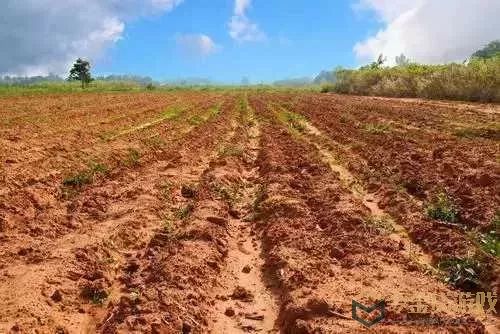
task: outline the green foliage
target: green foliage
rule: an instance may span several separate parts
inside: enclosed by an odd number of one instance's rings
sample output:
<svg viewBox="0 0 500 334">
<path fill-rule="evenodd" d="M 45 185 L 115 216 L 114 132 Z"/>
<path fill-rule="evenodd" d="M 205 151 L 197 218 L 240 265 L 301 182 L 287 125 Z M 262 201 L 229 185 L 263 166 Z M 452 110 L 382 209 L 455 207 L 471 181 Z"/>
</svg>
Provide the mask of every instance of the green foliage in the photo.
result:
<svg viewBox="0 0 500 334">
<path fill-rule="evenodd" d="M 183 220 L 189 217 L 191 213 L 192 213 L 194 209 L 194 205 L 190 203 L 185 206 L 179 209 L 176 213 L 176 218 Z"/>
<path fill-rule="evenodd" d="M 364 129 L 367 132 L 373 134 L 379 134 L 387 132 L 390 130 L 390 126 L 385 124 L 367 124 Z"/>
<path fill-rule="evenodd" d="M 480 285 L 482 273 L 485 265 L 481 262 L 474 258 L 452 258 L 441 261 L 437 267 L 447 273 L 445 281 L 459 287 L 466 289 L 476 288 Z"/>
<path fill-rule="evenodd" d="M 149 83 L 144 87 L 148 90 L 153 90 L 157 88 L 151 83 Z"/>
<path fill-rule="evenodd" d="M 128 148 L 127 156 L 126 157 L 125 162 L 124 160 L 125 165 L 130 167 L 132 166 L 136 166 L 139 164 L 139 160 L 141 156 L 140 152 L 137 150 L 133 148 Z"/>
<path fill-rule="evenodd" d="M 89 83 L 93 80 L 90 73 L 90 63 L 87 61 L 83 60 L 79 57 L 74 64 L 70 72 L 68 79 L 68 81 L 80 81 L 83 89 Z"/>
<path fill-rule="evenodd" d="M 419 97 L 435 99 L 446 99 L 491 102 L 500 102 L 500 53 L 495 56 L 487 59 L 473 58 L 465 64 L 425 65 L 413 63 L 402 63 L 398 66 L 390 67 L 382 67 L 378 61 L 357 70 L 344 69 L 340 68 L 336 69 L 335 74 L 337 81 L 329 90 L 343 94 L 401 97 Z M 403 61 L 408 59 L 399 59 Z"/>
<path fill-rule="evenodd" d="M 67 187 L 76 187 L 74 188 L 82 187 L 83 185 L 92 183 L 94 175 L 99 174 L 104 174 L 108 172 L 107 168 L 104 164 L 100 163 L 90 162 L 89 166 L 89 170 L 75 174 L 75 175 L 68 177 L 63 180 L 63 185 Z"/>
<path fill-rule="evenodd" d="M 500 211 L 497 211 L 491 225 L 490 230 L 485 233 L 479 234 L 478 240 L 481 248 L 484 252 L 488 254 L 496 257 L 500 256 Z"/>
<path fill-rule="evenodd" d="M 454 223 L 459 220 L 459 214 L 458 210 L 450 197 L 446 193 L 442 192 L 436 196 L 435 202 L 429 205 L 426 210 L 428 217 L 438 220 L 443 221 Z"/>
<path fill-rule="evenodd" d="M 480 58 L 485 59 L 492 58 L 500 54 L 500 40 L 496 40 L 491 42 L 481 49 L 475 52 L 472 56 L 472 58 Z"/>
</svg>

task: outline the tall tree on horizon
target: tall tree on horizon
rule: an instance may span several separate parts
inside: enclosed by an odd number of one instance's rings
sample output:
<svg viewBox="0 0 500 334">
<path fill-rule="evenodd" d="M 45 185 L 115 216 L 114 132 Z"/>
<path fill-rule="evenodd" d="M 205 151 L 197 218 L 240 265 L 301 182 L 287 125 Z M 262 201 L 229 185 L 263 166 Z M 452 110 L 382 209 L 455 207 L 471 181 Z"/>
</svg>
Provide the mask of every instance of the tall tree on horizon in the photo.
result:
<svg viewBox="0 0 500 334">
<path fill-rule="evenodd" d="M 90 66 L 91 67 L 89 62 L 81 59 L 82 58 L 78 58 L 75 63 L 74 63 L 69 75 L 68 80 L 69 81 L 81 81 L 82 87 L 83 89 L 89 83 L 93 80 L 91 76 L 90 70 Z"/>
</svg>

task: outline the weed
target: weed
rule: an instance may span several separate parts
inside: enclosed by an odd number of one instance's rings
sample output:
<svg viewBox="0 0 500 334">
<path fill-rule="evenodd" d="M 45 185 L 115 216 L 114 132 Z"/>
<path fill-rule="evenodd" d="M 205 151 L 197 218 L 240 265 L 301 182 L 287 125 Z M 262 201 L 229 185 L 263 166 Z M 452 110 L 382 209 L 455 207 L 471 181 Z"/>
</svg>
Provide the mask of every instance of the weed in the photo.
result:
<svg viewBox="0 0 500 334">
<path fill-rule="evenodd" d="M 172 235 L 175 230 L 175 226 L 171 219 L 169 217 L 165 217 L 164 221 L 163 222 L 163 226 L 162 228 L 163 232 L 170 235 L 171 233 Z"/>
<path fill-rule="evenodd" d="M 181 114 L 183 111 L 181 108 L 177 107 L 173 107 L 165 110 L 161 115 L 164 120 L 176 118 L 181 115 Z"/>
<path fill-rule="evenodd" d="M 70 187 L 79 188 L 86 184 L 92 183 L 94 175 L 99 174 L 104 174 L 108 172 L 107 168 L 104 164 L 100 163 L 92 162 L 92 160 L 89 164 L 89 170 L 82 172 L 66 178 L 63 181 L 63 186 Z"/>
<path fill-rule="evenodd" d="M 473 129 L 469 128 L 464 128 L 466 129 L 461 129 L 454 132 L 453 134 L 458 137 L 463 138 L 471 139 L 478 138 L 483 138 L 487 139 L 500 140 L 500 131 L 499 129 L 489 128 Z"/>
<path fill-rule="evenodd" d="M 217 193 L 219 197 L 223 199 L 229 206 L 233 205 L 235 201 L 237 191 L 234 189 L 228 189 L 225 187 L 217 183 L 213 183 L 212 186 L 213 191 Z"/>
<path fill-rule="evenodd" d="M 500 230 L 500 212 L 497 211 L 493 220 L 491 228 L 488 232 L 484 233 L 479 233 L 476 238 L 478 240 L 480 248 L 486 253 L 496 257 L 500 256 L 500 242 L 499 238 Z"/>
<path fill-rule="evenodd" d="M 194 209 L 194 205 L 190 203 L 185 206 L 186 207 L 181 208 L 177 211 L 175 215 L 177 219 L 183 220 L 189 217 L 191 213 L 192 213 Z"/>
<path fill-rule="evenodd" d="M 385 124 L 367 124 L 364 128 L 364 130 L 368 133 L 375 134 L 379 134 L 388 132 L 390 130 L 390 126 Z"/>
<path fill-rule="evenodd" d="M 395 232 L 395 230 L 394 226 L 390 222 L 388 217 L 370 217 L 365 223 L 372 228 L 373 228 L 379 232 L 379 233 L 387 235 Z"/>
<path fill-rule="evenodd" d="M 450 283 L 458 287 L 469 289 L 477 288 L 480 284 L 480 277 L 483 271 L 484 264 L 474 258 L 452 258 L 441 261 L 438 265 L 438 269 L 443 270 L 447 275 L 444 282 Z"/>
<path fill-rule="evenodd" d="M 145 139 L 144 140 L 145 144 L 152 148 L 157 149 L 161 149 L 164 145 L 165 147 L 166 143 L 164 139 L 159 134 L 155 134 L 157 135 L 154 135 Z"/>
<path fill-rule="evenodd" d="M 243 156 L 245 151 L 244 150 L 241 146 L 237 145 L 231 145 L 224 147 L 220 152 L 220 156 L 223 157 L 230 157 L 232 156 L 241 157 Z"/>
<path fill-rule="evenodd" d="M 256 189 L 255 194 L 255 196 L 253 204 L 253 220 L 257 219 L 260 215 L 261 211 L 261 203 L 265 201 L 268 197 L 267 186 L 264 184 L 259 184 Z"/>
<path fill-rule="evenodd" d="M 65 186 L 80 187 L 86 184 L 90 184 L 92 181 L 92 174 L 88 172 L 83 172 L 73 176 L 65 178 L 63 181 L 63 185 Z"/>
<path fill-rule="evenodd" d="M 428 217 L 433 219 L 455 223 L 459 220 L 459 212 L 452 200 L 446 193 L 440 192 L 437 196 L 434 203 L 427 206 L 426 211 Z"/>
<path fill-rule="evenodd" d="M 172 189 L 174 185 L 173 183 L 169 181 L 165 181 L 161 186 L 162 192 L 164 197 L 167 198 L 170 196 Z"/>
<path fill-rule="evenodd" d="M 188 119 L 189 124 L 197 126 L 198 125 L 202 124 L 204 121 L 204 120 L 201 116 L 197 115 L 195 116 L 193 116 Z"/>
<path fill-rule="evenodd" d="M 139 160 L 141 156 L 140 152 L 137 150 L 133 148 L 128 148 L 128 151 L 127 156 L 124 162 L 126 166 L 136 166 L 139 164 Z"/>
<path fill-rule="evenodd" d="M 306 123 L 307 121 L 305 117 L 303 115 L 292 112 L 285 110 L 283 110 L 279 112 L 278 116 L 281 121 L 286 124 L 293 130 L 295 130 L 301 132 L 305 131 L 306 127 Z"/>
</svg>

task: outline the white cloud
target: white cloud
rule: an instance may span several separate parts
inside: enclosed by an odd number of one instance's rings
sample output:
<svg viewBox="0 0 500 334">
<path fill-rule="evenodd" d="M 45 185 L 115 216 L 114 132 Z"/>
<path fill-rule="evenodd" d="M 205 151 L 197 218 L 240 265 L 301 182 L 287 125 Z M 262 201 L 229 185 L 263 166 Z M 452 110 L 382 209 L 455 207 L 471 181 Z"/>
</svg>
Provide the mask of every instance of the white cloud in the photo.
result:
<svg viewBox="0 0 500 334">
<path fill-rule="evenodd" d="M 235 0 L 235 3 L 234 14 L 240 16 L 244 16 L 247 9 L 250 7 L 251 3 L 252 0 Z"/>
<path fill-rule="evenodd" d="M 500 11 L 500 1 L 495 0 L 365 0 L 361 0 L 354 6 L 358 10 L 372 10 L 383 23 L 385 27 L 369 38 L 355 45 L 354 50 L 359 59 L 365 61 L 373 60 L 381 53 L 387 56 L 389 63 L 394 63 L 395 56 L 403 53 L 412 60 L 425 63 L 439 63 L 465 60 L 476 50 L 492 40 L 500 38 L 500 21 L 497 16 Z"/>
<path fill-rule="evenodd" d="M 239 42 L 246 42 L 261 41 L 266 39 L 265 33 L 260 30 L 257 24 L 251 21 L 246 15 L 246 11 L 251 5 L 252 0 L 235 0 L 234 13 L 230 20 L 228 24 L 229 30 L 229 35 L 234 39 Z"/>
<path fill-rule="evenodd" d="M 44 75 L 50 72 L 60 74 L 66 73 L 69 65 L 76 57 L 82 57 L 94 60 L 103 54 L 105 50 L 121 39 L 127 22 L 140 16 L 153 14 L 171 10 L 184 0 L 30 0 L 3 0 L 0 13 L 0 74 L 25 75 Z"/>
<path fill-rule="evenodd" d="M 190 57 L 197 58 L 202 58 L 208 56 L 216 51 L 221 48 L 208 36 L 203 34 L 190 34 L 188 35 L 180 35 L 176 36 L 176 42 L 178 46 L 182 53 Z"/>
</svg>

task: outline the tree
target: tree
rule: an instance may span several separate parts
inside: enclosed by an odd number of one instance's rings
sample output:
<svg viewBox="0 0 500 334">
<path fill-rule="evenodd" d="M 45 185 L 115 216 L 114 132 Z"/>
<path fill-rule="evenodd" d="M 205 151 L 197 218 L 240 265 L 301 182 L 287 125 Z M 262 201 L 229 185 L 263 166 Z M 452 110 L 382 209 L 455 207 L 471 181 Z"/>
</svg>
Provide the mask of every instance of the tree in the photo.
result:
<svg viewBox="0 0 500 334">
<path fill-rule="evenodd" d="M 83 89 L 89 83 L 93 80 L 91 76 L 90 70 L 90 66 L 91 67 L 89 62 L 81 59 L 82 58 L 78 58 L 75 63 L 74 63 L 69 75 L 68 80 L 69 81 L 81 81 L 82 87 Z"/>
<path fill-rule="evenodd" d="M 409 58 L 407 58 L 403 53 L 400 56 L 396 56 L 395 59 L 396 64 L 399 66 L 405 66 L 409 64 L 410 62 Z"/>
<path fill-rule="evenodd" d="M 496 40 L 491 42 L 481 49 L 472 54 L 472 58 L 483 58 L 481 59 L 493 58 L 495 55 L 500 54 L 500 40 Z"/>
</svg>

